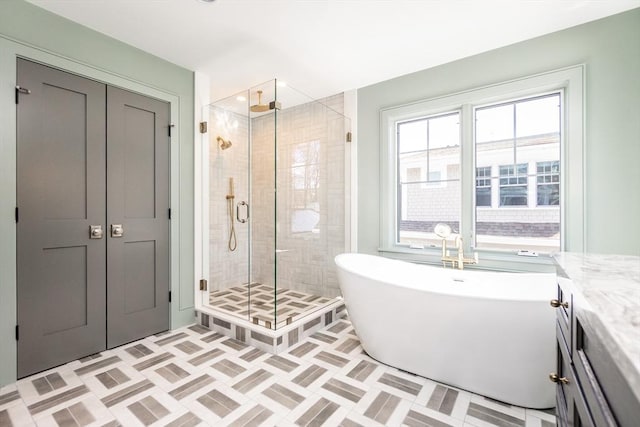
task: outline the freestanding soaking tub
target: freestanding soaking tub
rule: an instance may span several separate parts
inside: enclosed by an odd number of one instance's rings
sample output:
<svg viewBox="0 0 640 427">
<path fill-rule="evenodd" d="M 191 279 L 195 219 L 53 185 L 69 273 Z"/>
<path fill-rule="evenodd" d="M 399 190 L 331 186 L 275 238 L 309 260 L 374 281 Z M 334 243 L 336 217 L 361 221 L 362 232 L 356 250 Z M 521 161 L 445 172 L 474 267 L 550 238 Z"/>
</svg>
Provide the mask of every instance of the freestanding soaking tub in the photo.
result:
<svg viewBox="0 0 640 427">
<path fill-rule="evenodd" d="M 374 359 L 403 370 L 488 397 L 527 408 L 549 408 L 555 406 L 555 386 L 549 379 L 549 373 L 555 371 L 555 312 L 548 303 L 556 295 L 556 275 L 543 273 L 509 273 L 447 269 L 416 264 L 363 254 L 340 254 L 335 259 L 338 269 L 338 278 L 350 319 L 365 351 Z"/>
</svg>

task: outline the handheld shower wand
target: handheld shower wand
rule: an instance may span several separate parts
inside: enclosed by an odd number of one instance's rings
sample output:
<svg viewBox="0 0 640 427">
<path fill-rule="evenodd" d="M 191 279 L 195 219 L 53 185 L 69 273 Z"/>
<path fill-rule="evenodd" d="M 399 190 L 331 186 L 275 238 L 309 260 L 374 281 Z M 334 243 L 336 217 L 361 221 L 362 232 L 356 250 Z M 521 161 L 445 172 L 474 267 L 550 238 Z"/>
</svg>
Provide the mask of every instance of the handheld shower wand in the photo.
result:
<svg viewBox="0 0 640 427">
<path fill-rule="evenodd" d="M 228 247 L 230 251 L 235 251 L 237 245 L 237 241 L 235 232 L 234 217 L 233 213 L 234 197 L 234 184 L 233 177 L 229 177 L 229 192 L 226 197 L 227 203 L 227 209 L 229 217 L 230 231 L 228 243 Z"/>
</svg>

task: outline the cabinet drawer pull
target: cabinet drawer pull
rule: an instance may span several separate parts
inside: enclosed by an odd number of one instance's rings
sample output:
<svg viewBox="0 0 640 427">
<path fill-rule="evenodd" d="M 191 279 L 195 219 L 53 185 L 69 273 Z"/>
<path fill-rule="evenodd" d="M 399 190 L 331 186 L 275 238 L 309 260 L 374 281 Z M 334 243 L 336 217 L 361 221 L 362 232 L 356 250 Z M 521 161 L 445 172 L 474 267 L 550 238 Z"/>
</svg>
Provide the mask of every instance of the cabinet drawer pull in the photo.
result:
<svg viewBox="0 0 640 427">
<path fill-rule="evenodd" d="M 568 384 L 569 382 L 569 380 L 565 377 L 559 377 L 556 373 L 552 373 L 548 375 L 551 382 L 557 383 Z"/>
<path fill-rule="evenodd" d="M 560 301 L 556 299 L 552 299 L 551 301 L 550 299 L 550 305 L 555 308 L 557 308 L 561 306 L 565 308 L 567 308 L 569 307 L 569 303 L 567 302 L 560 302 Z"/>
</svg>

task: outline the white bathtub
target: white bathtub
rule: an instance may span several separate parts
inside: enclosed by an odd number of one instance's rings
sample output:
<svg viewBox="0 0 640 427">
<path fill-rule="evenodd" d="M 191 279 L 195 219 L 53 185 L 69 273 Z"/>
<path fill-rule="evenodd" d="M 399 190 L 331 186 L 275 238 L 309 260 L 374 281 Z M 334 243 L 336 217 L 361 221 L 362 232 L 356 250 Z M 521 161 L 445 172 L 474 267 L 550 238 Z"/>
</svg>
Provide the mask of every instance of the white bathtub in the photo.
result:
<svg viewBox="0 0 640 427">
<path fill-rule="evenodd" d="M 549 373 L 556 371 L 555 312 L 548 303 L 556 294 L 556 274 L 530 273 L 509 273 L 447 269 L 415 264 L 362 254 L 342 254 L 335 258 L 338 269 L 338 278 L 349 316 L 364 349 L 372 358 L 397 368 L 494 399 L 527 408 L 549 408 L 555 406 L 555 386 L 549 379 Z"/>
</svg>

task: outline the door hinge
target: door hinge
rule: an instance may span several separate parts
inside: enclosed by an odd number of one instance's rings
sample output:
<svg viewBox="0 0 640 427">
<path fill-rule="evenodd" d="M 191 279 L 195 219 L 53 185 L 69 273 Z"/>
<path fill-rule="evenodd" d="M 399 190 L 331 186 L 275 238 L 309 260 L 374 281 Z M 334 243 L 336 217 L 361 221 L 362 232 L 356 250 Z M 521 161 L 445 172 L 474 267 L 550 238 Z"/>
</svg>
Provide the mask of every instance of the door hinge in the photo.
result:
<svg viewBox="0 0 640 427">
<path fill-rule="evenodd" d="M 171 220 L 171 208 L 169 208 L 168 211 L 168 219 Z"/>
<path fill-rule="evenodd" d="M 171 137 L 172 137 L 172 128 L 176 125 L 172 124 L 169 124 L 168 127 L 168 136 Z"/>
<path fill-rule="evenodd" d="M 351 132 L 347 132 L 346 135 L 346 142 L 352 142 L 352 134 Z"/>
<path fill-rule="evenodd" d="M 172 293 L 173 292 L 169 291 L 169 303 L 173 302 L 172 301 Z"/>
<path fill-rule="evenodd" d="M 18 85 L 16 85 L 15 88 L 15 103 L 18 104 L 19 104 L 19 95 L 22 94 L 31 94 L 31 91 Z"/>
<path fill-rule="evenodd" d="M 15 207 L 15 222 L 18 223 L 19 221 L 19 208 L 17 207 Z"/>
<path fill-rule="evenodd" d="M 201 122 L 200 121 L 199 127 L 200 133 L 203 134 L 207 132 L 207 122 L 205 121 Z"/>
<path fill-rule="evenodd" d="M 202 291 L 206 291 L 208 287 L 208 283 L 206 279 L 200 279 L 199 284 L 199 290 Z"/>
<path fill-rule="evenodd" d="M 15 338 L 17 342 L 19 339 L 19 325 L 16 325 L 15 328 Z"/>
</svg>

